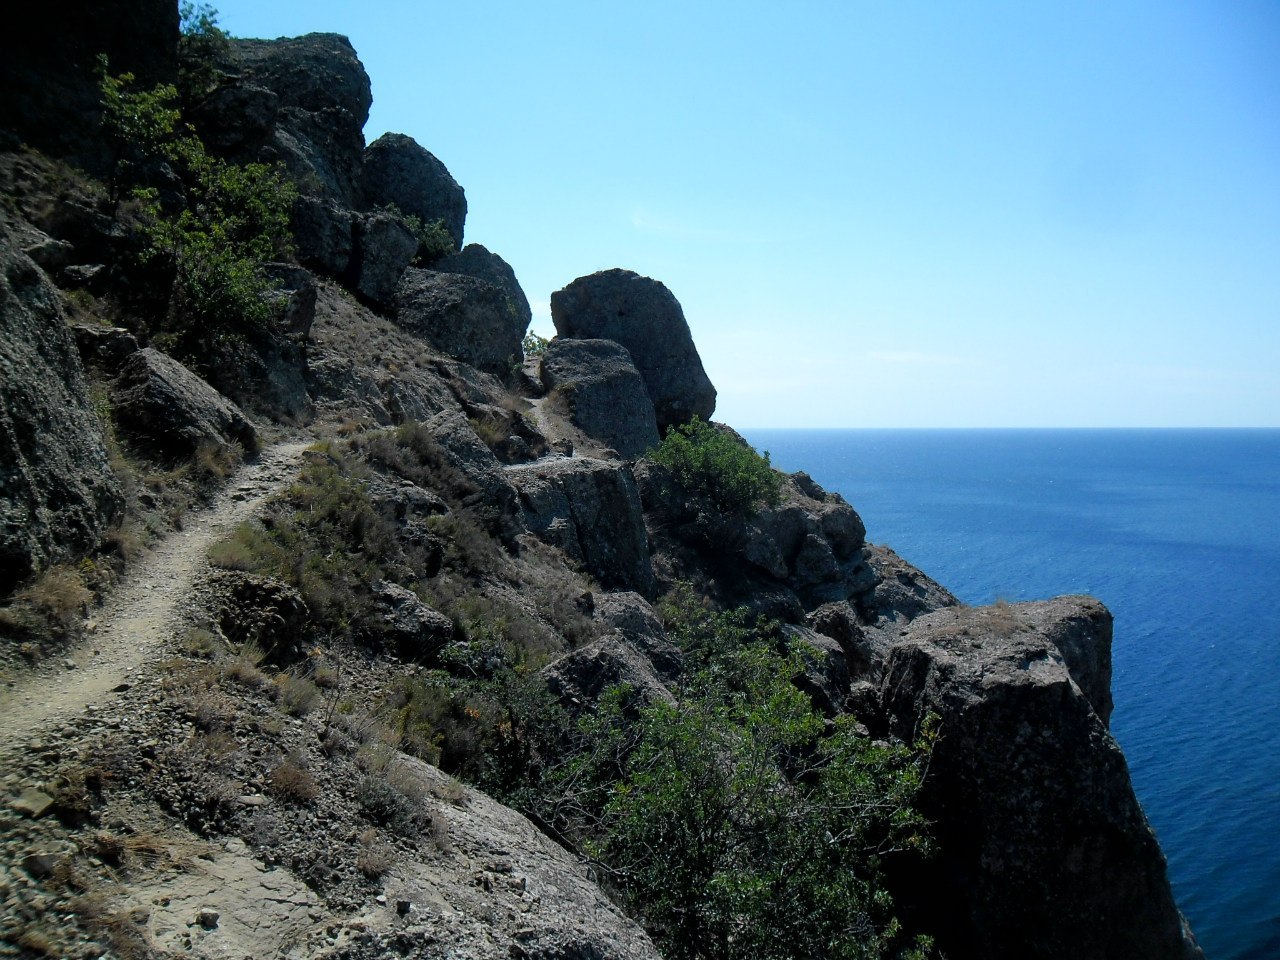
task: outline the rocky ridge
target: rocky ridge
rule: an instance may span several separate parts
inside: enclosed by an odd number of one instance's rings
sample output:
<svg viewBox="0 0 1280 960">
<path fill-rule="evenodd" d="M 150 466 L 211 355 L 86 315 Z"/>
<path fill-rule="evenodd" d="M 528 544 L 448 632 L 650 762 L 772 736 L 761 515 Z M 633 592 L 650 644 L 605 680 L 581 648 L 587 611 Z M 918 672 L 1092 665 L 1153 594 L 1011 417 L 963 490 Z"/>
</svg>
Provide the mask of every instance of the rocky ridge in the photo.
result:
<svg viewBox="0 0 1280 960">
<path fill-rule="evenodd" d="M 657 957 L 655 946 L 598 883 L 589 864 L 550 831 L 405 752 L 374 711 L 428 676 L 443 649 L 481 657 L 475 619 L 519 624 L 548 689 L 573 712 L 587 711 L 610 685 L 626 681 L 650 701 L 669 699 L 682 659 L 653 603 L 681 583 L 718 608 L 748 606 L 811 651 L 798 684 L 828 717 L 852 711 L 873 736 L 910 740 L 929 722 L 941 730 L 919 801 L 936 828 L 940 857 L 912 867 L 894 894 L 948 957 L 1194 957 L 1200 954 L 1173 901 L 1161 856 L 1109 731 L 1111 615 L 1088 597 L 970 609 L 886 548 L 869 543 L 857 511 L 801 473 L 783 477 L 779 501 L 750 515 L 725 515 L 644 455 L 668 427 L 714 413 L 715 397 L 677 299 L 661 282 L 619 269 L 577 279 L 551 297 L 558 336 L 544 355 L 520 364 L 529 305 L 508 263 L 479 245 L 463 246 L 466 196 L 439 160 L 402 134 L 363 144 L 371 84 L 346 38 L 325 34 L 274 41 L 236 41 L 190 115 L 209 148 L 232 160 L 280 161 L 300 185 L 293 223 L 298 263 L 277 265 L 280 335 L 248 360 L 238 405 L 136 333 L 92 321 L 136 322 L 111 285 L 120 230 L 107 208 L 67 196 L 7 203 L 0 248 L 4 287 L 0 440 L 7 448 L 0 496 L 6 593 L 63 564 L 101 564 L 100 546 L 129 502 L 162 505 L 174 460 L 206 450 L 247 451 L 283 437 L 282 419 L 322 442 L 300 458 L 304 482 L 265 504 L 288 474 L 274 447 L 252 468 L 272 475 L 264 486 L 234 474 L 222 501 L 265 518 L 219 552 L 222 573 L 193 575 L 217 527 L 198 511 L 153 522 L 156 554 L 130 567 L 116 597 L 143 591 L 156 564 L 187 577 L 147 622 L 164 668 L 113 655 L 103 637 L 135 629 L 111 606 L 87 612 L 95 631 L 40 676 L 109 677 L 114 682 L 44 714 L 4 700 L 7 805 L 0 826 L 7 862 L 0 876 L 0 955 L 190 955 L 550 957 Z M 279 576 L 244 572 L 246 542 L 330 505 L 295 499 L 313 489 L 335 490 L 367 506 L 342 548 L 384 535 L 393 562 L 351 588 L 359 623 L 321 623 L 304 552 Z M 126 53 L 159 82 L 176 73 L 173 4 L 104 5 L 147 20 Z M 28 112 L 5 112 L 6 144 L 27 140 L 68 156 L 92 142 L 92 123 L 55 138 Z M 457 253 L 420 266 L 410 218 L 444 223 Z M 34 54 L 5 68 L 30 88 L 49 66 Z M 141 481 L 109 464 L 111 444 L 149 464 Z M 93 48 L 93 22 L 59 26 L 75 50 Z M 44 162 L 18 152 L 5 159 L 7 183 Z M 91 323 L 74 337 L 69 318 L 83 312 Z M 121 430 L 107 433 L 91 398 Z M 63 81 L 88 96 L 72 65 Z"/>
</svg>

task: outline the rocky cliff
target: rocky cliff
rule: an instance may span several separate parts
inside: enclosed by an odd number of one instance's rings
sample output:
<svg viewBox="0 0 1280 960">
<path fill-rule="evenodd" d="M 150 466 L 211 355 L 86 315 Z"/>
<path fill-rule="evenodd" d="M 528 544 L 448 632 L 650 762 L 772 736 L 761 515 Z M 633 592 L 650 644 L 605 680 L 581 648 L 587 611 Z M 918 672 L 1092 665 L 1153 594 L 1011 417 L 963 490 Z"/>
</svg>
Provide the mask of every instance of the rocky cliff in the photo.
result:
<svg viewBox="0 0 1280 960">
<path fill-rule="evenodd" d="M 331 34 L 270 41 L 214 39 L 198 69 L 180 59 L 175 7 L 100 3 L 91 19 L 49 18 L 28 43 L 6 36 L 0 218 L 0 575 L 6 813 L 0 821 L 0 943 L 8 956 L 651 957 L 672 925 L 623 909 L 626 883 L 529 795 L 536 779 L 566 775 L 555 754 L 573 741 L 572 719 L 602 716 L 619 689 L 638 697 L 621 717 L 687 697 L 694 649 L 682 643 L 668 599 L 693 595 L 705 611 L 743 610 L 771 621 L 770 644 L 800 658 L 794 679 L 829 737 L 853 717 L 866 744 L 909 744 L 933 737 L 913 808 L 929 822 L 930 854 L 891 856 L 881 879 L 922 949 L 947 957 L 1156 958 L 1200 956 L 1170 893 L 1163 856 L 1133 793 L 1123 755 L 1109 732 L 1111 615 L 1089 597 L 971 609 L 867 535 L 855 509 L 802 473 L 776 477 L 776 491 L 745 510 L 730 510 L 652 454 L 667 431 L 711 417 L 716 401 L 679 301 L 661 282 L 619 269 L 574 279 L 550 298 L 558 336 L 541 355 L 523 356 L 529 304 L 510 265 L 480 244 L 463 245 L 467 198 L 439 158 L 399 133 L 364 144 L 371 84 L 348 40 Z M 297 188 L 286 258 L 261 265 L 272 309 L 258 327 L 220 341 L 217 366 L 198 355 L 172 356 L 177 278 L 139 290 L 137 218 L 99 179 L 96 53 L 149 84 L 189 76 L 181 106 L 211 155 L 231 164 L 278 163 Z M 189 188 L 171 168 L 159 171 L 175 206 Z M 721 440 L 746 448 L 727 426 L 715 426 Z"/>
</svg>

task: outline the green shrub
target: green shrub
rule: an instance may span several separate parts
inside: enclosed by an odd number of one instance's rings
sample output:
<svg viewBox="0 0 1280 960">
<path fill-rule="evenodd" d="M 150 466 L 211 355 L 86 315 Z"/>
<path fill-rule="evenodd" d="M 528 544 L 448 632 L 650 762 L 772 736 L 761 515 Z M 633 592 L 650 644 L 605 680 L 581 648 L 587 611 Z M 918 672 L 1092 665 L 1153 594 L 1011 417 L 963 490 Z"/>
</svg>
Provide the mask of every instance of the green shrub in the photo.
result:
<svg viewBox="0 0 1280 960">
<path fill-rule="evenodd" d="M 271 319 L 270 284 L 262 271 L 265 262 L 286 256 L 291 246 L 290 217 L 297 190 L 280 167 L 254 163 L 239 166 L 210 156 L 194 131 L 182 123 L 177 87 L 162 84 L 147 90 L 135 89 L 133 75 L 109 76 L 104 65 L 101 87 L 104 131 L 114 155 L 111 183 L 112 196 L 119 202 L 126 187 L 141 246 L 137 267 L 150 278 L 173 277 L 176 297 L 169 310 L 170 334 L 177 349 L 200 355 L 227 338 L 243 337 L 262 328 Z M 182 197 L 162 196 L 157 184 L 167 184 L 174 173 L 182 185 Z"/>
<path fill-rule="evenodd" d="M 603 698 L 595 714 L 583 717 L 570 759 L 555 769 L 542 783 L 542 811 L 596 860 L 632 915 L 642 920 L 665 956 L 681 960 L 746 960 L 750 958 L 866 958 L 923 956 L 930 942 L 903 932 L 885 887 L 885 859 L 902 852 L 927 850 L 924 821 L 912 805 L 928 758 L 928 742 L 909 747 L 872 743 L 848 715 L 828 724 L 790 679 L 803 669 L 800 653 L 783 649 L 771 631 L 746 628 L 746 615 L 703 610 L 687 595 L 665 609 L 669 634 L 687 651 L 702 651 L 677 700 L 638 705 L 630 688 L 616 687 Z"/>
<path fill-rule="evenodd" d="M 780 500 L 781 476 L 771 468 L 768 452 L 761 455 L 732 433 L 694 417 L 689 423 L 671 428 L 659 446 L 650 454 L 650 458 L 668 469 L 678 483 L 692 493 L 704 496 L 718 509 L 727 513 L 749 515 L 761 504 L 776 505 Z"/>
<path fill-rule="evenodd" d="M 547 339 L 531 331 L 524 336 L 522 343 L 522 348 L 525 359 L 542 355 L 546 350 L 551 342 Z"/>
</svg>

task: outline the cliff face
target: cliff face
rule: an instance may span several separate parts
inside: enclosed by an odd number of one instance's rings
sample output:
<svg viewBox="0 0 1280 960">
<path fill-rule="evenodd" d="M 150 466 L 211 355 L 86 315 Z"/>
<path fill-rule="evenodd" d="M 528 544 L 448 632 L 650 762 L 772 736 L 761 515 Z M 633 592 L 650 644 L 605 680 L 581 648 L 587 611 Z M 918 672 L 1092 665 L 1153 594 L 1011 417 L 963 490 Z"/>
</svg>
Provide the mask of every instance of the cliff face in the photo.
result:
<svg viewBox="0 0 1280 960">
<path fill-rule="evenodd" d="M 88 714 L 29 742 L 0 741 L 15 811 L 0 839 L 16 855 L 0 881 L 13 920 L 2 934 L 35 955 L 36 919 L 91 885 L 67 867 L 115 877 L 113 917 L 134 916 L 128 940 L 139 951 L 219 956 L 267 945 L 284 956 L 656 957 L 641 927 L 620 913 L 584 863 L 515 812 L 397 752 L 412 736 L 404 720 L 446 667 L 483 674 L 496 653 L 482 641 L 499 624 L 547 665 L 538 676 L 559 702 L 588 713 L 610 685 L 626 681 L 648 702 L 672 701 L 682 658 L 652 604 L 685 583 L 715 608 L 744 607 L 774 619 L 811 653 L 797 683 L 830 718 L 852 711 L 874 736 L 910 741 L 929 724 L 939 731 L 918 804 L 933 826 L 938 856 L 895 867 L 893 892 L 914 928 L 933 934 L 946 957 L 1158 958 L 1200 956 L 1170 894 L 1163 857 L 1134 795 L 1123 756 L 1109 733 L 1111 615 L 1088 597 L 974 609 L 867 537 L 856 510 L 802 473 L 782 477 L 778 500 L 746 515 L 717 510 L 646 455 L 664 429 L 713 413 L 715 400 L 678 301 L 661 283 L 620 269 L 575 280 L 551 298 L 559 336 L 545 355 L 521 362 L 528 303 L 509 265 L 482 246 L 463 247 L 466 196 L 437 158 L 401 134 L 363 145 L 370 82 L 345 37 L 318 35 L 279 41 L 232 41 L 210 82 L 187 108 L 210 151 L 232 160 L 281 162 L 300 187 L 292 215 L 297 262 L 269 266 L 278 281 L 273 337 L 245 343 L 236 404 L 145 341 L 148 329 L 115 267 L 128 251 L 112 205 L 49 188 L 44 159 L 13 152 L 2 165 L 10 194 L 2 235 L 2 591 L 9 593 L 60 561 L 102 561 L 100 544 L 131 497 L 163 544 L 181 516 L 156 519 L 184 458 L 205 461 L 278 441 L 284 425 L 328 444 L 301 459 L 303 483 L 218 556 L 234 572 L 193 578 L 183 615 L 156 644 L 172 677 L 161 683 L 147 666 Z M 163 4 L 98 4 L 108 23 L 139 24 L 126 41 L 90 20 L 56 27 L 76 56 L 54 66 L 42 44 L 5 63 L 5 91 L 35 89 L 46 75 L 77 92 L 65 137 L 47 130 L 50 114 L 6 111 L 7 137 L 73 157 L 93 145 L 91 54 L 101 48 L 151 81 L 176 73 L 176 10 Z M 177 842 L 207 845 L 199 871 L 138 866 L 139 822 Z M 243 573 L 248 550 L 285 530 L 293 549 L 268 576 Z M 291 684 L 330 676 L 328 712 L 289 708 Z M 75 911 L 83 955 L 121 931 Z M 109 443 L 147 464 L 145 476 L 117 477 L 107 465 Z M 426 257 L 413 228 L 439 222 L 453 248 Z M 400 729 L 380 742 L 372 719 L 375 703 L 401 713 Z M 484 766 L 449 740 L 434 759 L 461 771 Z M 317 515 L 346 524 L 320 555 L 312 522 Z M 118 437 L 92 412 L 87 379 L 110 408 Z M 230 658 L 202 667 L 200 645 L 227 644 Z M 334 572 L 342 557 L 374 556 L 379 563 Z M 99 757 L 90 782 L 73 757 Z M 454 721 L 443 706 L 432 717 L 440 730 Z M 106 316 L 137 334 L 93 324 Z M 77 351 L 67 317 L 81 320 Z M 15 672 L 19 690 L 41 689 Z"/>
</svg>

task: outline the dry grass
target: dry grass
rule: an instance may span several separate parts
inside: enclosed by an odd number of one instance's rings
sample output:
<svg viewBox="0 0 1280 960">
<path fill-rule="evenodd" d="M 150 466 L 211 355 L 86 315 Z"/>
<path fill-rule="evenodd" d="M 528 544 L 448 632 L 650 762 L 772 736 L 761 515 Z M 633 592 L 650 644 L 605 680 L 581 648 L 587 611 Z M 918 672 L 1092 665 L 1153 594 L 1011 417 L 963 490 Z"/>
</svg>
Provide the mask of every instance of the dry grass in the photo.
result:
<svg viewBox="0 0 1280 960">
<path fill-rule="evenodd" d="M 362 832 L 359 839 L 360 848 L 357 854 L 356 867 L 367 879 L 376 880 L 388 872 L 394 861 L 394 849 L 379 837 L 376 829 L 371 827 Z"/>
<path fill-rule="evenodd" d="M 321 696 L 319 687 L 310 680 L 292 673 L 282 673 L 275 678 L 277 700 L 283 709 L 289 714 L 296 717 L 304 716 L 312 710 L 319 701 Z"/>
<path fill-rule="evenodd" d="M 268 792 L 284 802 L 299 805 L 309 804 L 319 795 L 320 789 L 319 785 L 300 757 L 293 755 L 284 760 L 268 774 Z"/>
</svg>

